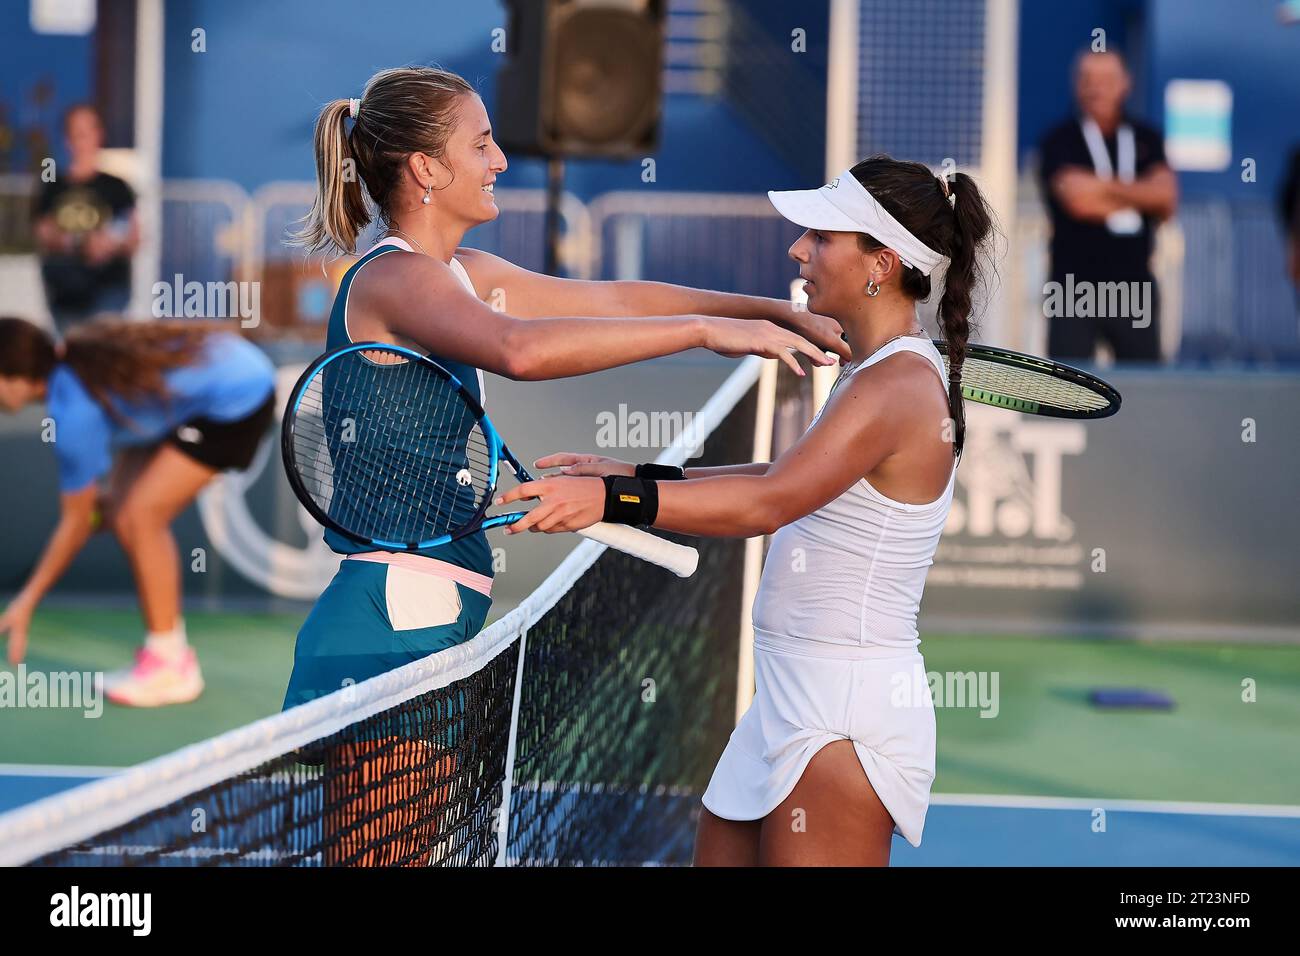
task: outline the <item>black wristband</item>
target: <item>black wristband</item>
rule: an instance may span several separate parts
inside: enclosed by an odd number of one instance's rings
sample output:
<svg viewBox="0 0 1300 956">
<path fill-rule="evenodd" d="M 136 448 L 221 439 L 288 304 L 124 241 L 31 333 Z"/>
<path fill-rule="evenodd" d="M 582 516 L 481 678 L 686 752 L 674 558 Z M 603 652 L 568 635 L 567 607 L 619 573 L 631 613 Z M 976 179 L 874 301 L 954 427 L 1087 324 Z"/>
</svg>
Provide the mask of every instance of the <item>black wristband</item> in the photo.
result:
<svg viewBox="0 0 1300 956">
<path fill-rule="evenodd" d="M 606 492 L 603 522 L 645 526 L 652 525 L 657 515 L 658 505 L 657 485 L 654 481 L 632 477 L 607 475 L 603 477 Z"/>
<path fill-rule="evenodd" d="M 656 481 L 663 480 L 685 480 L 685 473 L 683 467 L 654 463 L 636 464 L 635 473 L 636 478 Z"/>
</svg>

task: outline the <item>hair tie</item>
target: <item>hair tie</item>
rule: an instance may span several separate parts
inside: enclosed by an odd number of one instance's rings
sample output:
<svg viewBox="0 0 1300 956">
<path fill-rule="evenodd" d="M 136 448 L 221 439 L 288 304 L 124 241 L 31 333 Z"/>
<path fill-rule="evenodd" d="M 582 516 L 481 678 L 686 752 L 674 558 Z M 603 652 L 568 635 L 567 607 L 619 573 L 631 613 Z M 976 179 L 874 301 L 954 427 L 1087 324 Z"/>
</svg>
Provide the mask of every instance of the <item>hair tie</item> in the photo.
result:
<svg viewBox="0 0 1300 956">
<path fill-rule="evenodd" d="M 938 180 L 944 195 L 951 207 L 955 208 L 955 203 L 956 197 L 954 189 L 950 188 L 950 185 L 945 175 L 936 176 Z"/>
<path fill-rule="evenodd" d="M 358 116 L 361 103 L 360 99 L 356 98 L 352 98 L 348 100 L 349 106 L 349 116 L 354 119 Z"/>
</svg>

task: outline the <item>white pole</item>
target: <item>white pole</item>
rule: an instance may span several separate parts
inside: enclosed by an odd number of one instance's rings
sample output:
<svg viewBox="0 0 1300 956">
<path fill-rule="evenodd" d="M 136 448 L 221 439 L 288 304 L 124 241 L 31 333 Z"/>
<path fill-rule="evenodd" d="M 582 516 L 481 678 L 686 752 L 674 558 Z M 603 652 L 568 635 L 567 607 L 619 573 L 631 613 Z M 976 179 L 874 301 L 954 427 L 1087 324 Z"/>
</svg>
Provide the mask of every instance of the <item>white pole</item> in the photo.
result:
<svg viewBox="0 0 1300 956">
<path fill-rule="evenodd" d="M 518 655 L 511 707 L 511 715 L 501 796 L 501 803 L 494 824 L 497 830 L 497 853 L 493 865 L 499 867 L 509 865 L 508 847 L 514 770 L 517 751 L 518 725 L 524 676 L 528 628 L 521 629 L 518 641 Z"/>
<path fill-rule="evenodd" d="M 857 124 L 859 91 L 859 0 L 831 0 L 830 11 L 826 109 L 827 113 L 825 177 L 829 181 L 858 162 Z M 840 370 L 838 366 L 818 366 L 813 369 L 811 379 L 814 414 L 823 405 Z"/>
<path fill-rule="evenodd" d="M 737 677 L 736 722 L 740 720 L 752 701 L 754 690 L 753 630 L 752 609 L 761 576 L 764 537 L 760 535 L 746 540 L 744 554 Z M 764 360 L 758 382 L 756 417 L 753 447 L 753 462 L 771 460 L 777 378 L 779 367 L 778 359 Z"/>
<path fill-rule="evenodd" d="M 164 0 L 137 0 L 137 20 L 135 60 L 134 149 L 137 164 L 139 193 L 136 206 L 141 232 L 141 243 L 133 261 L 132 296 L 128 314 L 139 316 L 149 315 L 153 284 L 160 278 L 162 215 L 161 181 L 164 86 Z"/>
<path fill-rule="evenodd" d="M 982 152 L 979 171 L 980 187 L 993 209 L 1003 232 L 1009 241 L 1015 234 L 1017 207 L 1018 26 L 1019 0 L 987 0 L 985 21 Z M 1008 260 L 998 265 L 1002 280 L 991 283 L 982 317 L 983 340 L 1016 348 L 1023 347 L 1019 325 L 1008 313 L 1015 305 L 1019 263 L 1018 250 L 1007 247 Z"/>
<path fill-rule="evenodd" d="M 831 0 L 829 26 L 829 41 L 827 79 L 827 118 L 825 172 L 828 181 L 858 161 L 857 131 L 859 24 L 859 0 Z"/>
</svg>

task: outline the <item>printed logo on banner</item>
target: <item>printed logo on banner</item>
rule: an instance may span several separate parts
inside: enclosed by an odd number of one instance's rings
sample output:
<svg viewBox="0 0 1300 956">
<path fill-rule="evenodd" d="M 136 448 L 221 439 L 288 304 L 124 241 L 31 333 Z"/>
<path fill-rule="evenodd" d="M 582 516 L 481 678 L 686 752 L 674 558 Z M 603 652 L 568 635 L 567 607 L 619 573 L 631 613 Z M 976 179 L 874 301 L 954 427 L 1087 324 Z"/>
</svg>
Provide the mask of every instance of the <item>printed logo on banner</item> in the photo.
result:
<svg viewBox="0 0 1300 956">
<path fill-rule="evenodd" d="M 968 403 L 966 443 L 946 528 L 927 579 L 927 586 L 1068 590 L 1082 589 L 1086 567 L 1085 548 L 1076 540 L 1074 523 L 1062 508 L 1063 479 L 1071 460 L 1084 453 L 1087 432 L 1083 423 L 1036 418 Z"/>
</svg>

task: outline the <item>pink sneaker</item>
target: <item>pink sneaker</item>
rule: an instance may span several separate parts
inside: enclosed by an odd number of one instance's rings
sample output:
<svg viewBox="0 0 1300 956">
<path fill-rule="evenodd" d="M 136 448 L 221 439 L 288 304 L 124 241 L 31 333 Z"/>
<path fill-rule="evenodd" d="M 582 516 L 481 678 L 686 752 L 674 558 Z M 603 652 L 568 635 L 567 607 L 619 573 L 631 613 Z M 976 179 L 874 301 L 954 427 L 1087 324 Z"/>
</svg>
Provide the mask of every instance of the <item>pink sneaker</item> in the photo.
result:
<svg viewBox="0 0 1300 956">
<path fill-rule="evenodd" d="M 95 676 L 95 683 L 99 693 L 107 693 L 131 679 L 132 675 L 140 664 L 145 654 L 145 648 L 141 647 L 135 651 L 133 664 L 129 666 L 104 673 L 99 671 Z"/>
<path fill-rule="evenodd" d="M 187 647 L 179 660 L 171 660 L 142 647 L 137 653 L 135 665 L 130 669 L 105 675 L 102 685 L 109 700 L 122 706 L 153 707 L 189 702 L 198 698 L 205 687 L 194 650 Z"/>
</svg>

